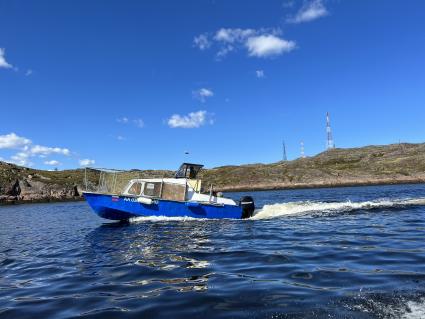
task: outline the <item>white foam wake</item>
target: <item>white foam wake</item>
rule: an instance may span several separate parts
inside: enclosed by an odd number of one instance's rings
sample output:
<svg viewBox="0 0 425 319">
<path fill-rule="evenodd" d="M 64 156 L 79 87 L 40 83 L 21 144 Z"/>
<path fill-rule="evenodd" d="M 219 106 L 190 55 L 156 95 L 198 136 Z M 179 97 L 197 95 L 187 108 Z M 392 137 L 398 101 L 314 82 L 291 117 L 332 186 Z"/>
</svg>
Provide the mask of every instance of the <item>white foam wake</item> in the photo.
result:
<svg viewBox="0 0 425 319">
<path fill-rule="evenodd" d="M 183 221 L 181 222 L 190 221 L 198 221 L 209 220 L 205 218 L 195 218 L 186 216 L 182 217 L 178 217 L 158 216 L 141 216 L 139 217 L 134 217 L 129 219 L 130 223 L 134 223 L 153 222 L 174 221 Z"/>
<path fill-rule="evenodd" d="M 418 319 L 425 318 L 425 299 L 423 299 L 418 302 L 410 301 L 406 304 L 408 309 L 401 317 L 401 318 L 406 319 Z"/>
<path fill-rule="evenodd" d="M 415 199 L 402 199 L 391 200 L 385 199 L 372 201 L 358 202 L 353 202 L 349 201 L 343 202 L 313 202 L 311 201 L 297 202 L 277 203 L 269 205 L 264 205 L 264 207 L 255 211 L 254 216 L 248 220 L 256 220 L 278 218 L 291 215 L 306 214 L 316 212 L 332 212 L 336 213 L 341 212 L 348 212 L 358 210 L 365 210 L 377 208 L 384 208 L 399 207 L 421 205 L 425 205 L 425 198 L 419 198 Z M 188 221 L 206 221 L 211 219 L 204 218 L 182 217 L 152 216 L 145 217 L 135 217 L 130 219 L 131 223 L 155 222 L 172 221 L 179 221 L 183 222 Z"/>
<path fill-rule="evenodd" d="M 345 202 L 336 202 L 332 203 L 322 202 L 298 202 L 278 203 L 270 205 L 266 205 L 262 208 L 256 211 L 254 215 L 251 219 L 270 219 L 290 215 L 305 214 L 315 212 L 346 212 L 358 210 L 364 210 L 378 208 L 386 208 L 419 205 L 425 205 L 425 198 L 417 198 L 419 199 L 396 200 L 389 200 L 385 199 L 381 200 L 360 202 L 353 202 L 349 201 Z"/>
</svg>

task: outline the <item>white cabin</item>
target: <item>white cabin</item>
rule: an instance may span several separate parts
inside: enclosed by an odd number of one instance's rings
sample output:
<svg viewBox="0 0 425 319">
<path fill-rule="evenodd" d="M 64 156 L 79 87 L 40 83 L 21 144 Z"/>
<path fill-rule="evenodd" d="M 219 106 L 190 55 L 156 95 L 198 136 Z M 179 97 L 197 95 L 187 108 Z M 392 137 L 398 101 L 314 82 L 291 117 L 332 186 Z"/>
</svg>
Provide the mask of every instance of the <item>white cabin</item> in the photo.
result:
<svg viewBox="0 0 425 319">
<path fill-rule="evenodd" d="M 197 174 L 203 166 L 197 164 L 183 163 L 176 173 L 175 178 L 138 179 L 131 179 L 121 194 L 128 196 L 132 196 L 140 198 L 140 202 L 144 202 L 144 198 L 149 199 L 158 199 L 178 201 L 198 202 L 200 203 L 216 205 L 238 205 L 234 200 L 218 196 L 213 196 L 212 190 L 209 194 L 201 194 L 201 180 L 197 179 Z"/>
</svg>

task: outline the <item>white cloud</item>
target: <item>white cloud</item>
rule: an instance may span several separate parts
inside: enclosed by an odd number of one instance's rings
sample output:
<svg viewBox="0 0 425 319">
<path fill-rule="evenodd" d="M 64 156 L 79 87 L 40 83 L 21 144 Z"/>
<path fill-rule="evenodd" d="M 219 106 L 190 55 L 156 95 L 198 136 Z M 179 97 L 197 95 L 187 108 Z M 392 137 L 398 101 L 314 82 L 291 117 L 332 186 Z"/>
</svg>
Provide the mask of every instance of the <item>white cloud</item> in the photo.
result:
<svg viewBox="0 0 425 319">
<path fill-rule="evenodd" d="M 70 155 L 70 150 L 66 148 L 52 147 L 48 147 L 39 145 L 35 145 L 30 148 L 29 148 L 28 152 L 32 155 L 37 155 L 42 156 L 40 155 L 58 154 L 68 156 Z"/>
<path fill-rule="evenodd" d="M 278 29 L 255 29 L 225 28 L 221 28 L 212 35 L 204 34 L 202 35 L 209 41 L 210 45 L 215 44 L 217 51 L 216 55 L 217 59 L 223 58 L 228 54 L 242 48 L 247 49 L 249 56 L 260 57 L 265 57 L 283 54 L 281 53 L 289 52 L 296 47 L 295 41 L 287 41 L 278 35 L 282 32 Z"/>
<path fill-rule="evenodd" d="M 129 122 L 129 119 L 126 117 L 120 117 L 122 118 L 117 118 L 116 120 L 118 123 L 125 124 Z"/>
<path fill-rule="evenodd" d="M 30 158 L 36 156 L 43 158 L 51 154 L 56 154 L 66 156 L 70 156 L 71 154 L 70 150 L 66 148 L 54 147 L 50 147 L 39 145 L 33 145 L 31 140 L 24 137 L 19 136 L 14 133 L 10 133 L 5 135 L 0 135 L 0 149 L 16 149 L 20 151 L 12 156 L 8 162 L 23 166 L 30 166 L 34 163 L 30 162 Z"/>
<path fill-rule="evenodd" d="M 11 155 L 11 159 L 7 161 L 7 162 L 22 166 L 32 166 L 33 164 L 29 159 L 30 155 L 28 153 L 22 152 L 18 152 L 18 153 L 12 156 Z"/>
<path fill-rule="evenodd" d="M 257 78 L 264 78 L 265 76 L 265 74 L 263 70 L 256 70 L 256 74 Z"/>
<path fill-rule="evenodd" d="M 193 91 L 192 92 L 193 97 L 204 103 L 205 102 L 207 98 L 214 96 L 214 94 L 212 90 L 207 88 L 200 88 L 200 89 Z"/>
<path fill-rule="evenodd" d="M 287 22 L 292 23 L 300 23 L 312 21 L 321 17 L 323 17 L 329 14 L 325 6 L 324 5 L 322 0 L 312 0 L 312 1 L 305 3 L 300 9 L 294 17 L 287 18 Z"/>
<path fill-rule="evenodd" d="M 289 52 L 293 50 L 296 46 L 295 42 L 282 39 L 273 35 L 262 35 L 258 36 L 247 38 L 246 46 L 248 50 L 250 56 L 261 57 L 266 57 L 279 55 L 285 52 Z"/>
<path fill-rule="evenodd" d="M 45 161 L 44 164 L 52 166 L 58 166 L 62 164 L 58 161 L 56 160 L 51 160 L 49 161 Z"/>
<path fill-rule="evenodd" d="M 137 127 L 142 128 L 144 127 L 144 123 L 143 119 L 139 118 L 140 119 L 134 119 L 133 122 Z"/>
<path fill-rule="evenodd" d="M 237 28 L 233 29 L 229 28 L 220 28 L 216 33 L 213 40 L 231 43 L 239 42 L 243 41 L 248 37 L 253 35 L 257 32 L 256 31 L 252 29 L 243 29 Z"/>
<path fill-rule="evenodd" d="M 32 141 L 26 138 L 22 137 L 19 136 L 14 133 L 4 135 L 0 135 L 0 149 L 15 149 L 22 148 L 31 144 L 33 142 Z"/>
<path fill-rule="evenodd" d="M 196 112 L 192 112 L 187 115 L 181 116 L 183 115 L 176 114 L 172 115 L 167 121 L 168 125 L 172 128 L 198 128 L 203 125 L 207 123 L 213 124 L 213 120 L 211 119 L 210 118 L 208 122 L 208 117 L 210 117 L 210 115 L 207 111 L 203 110 L 201 110 Z"/>
<path fill-rule="evenodd" d="M 0 48 L 0 68 L 12 68 L 13 66 L 6 61 L 5 56 L 5 50 L 4 48 Z"/>
<path fill-rule="evenodd" d="M 29 76 L 33 74 L 33 70 L 29 69 L 28 69 L 25 74 L 27 76 Z"/>
<path fill-rule="evenodd" d="M 126 117 L 120 117 L 122 118 L 118 118 L 115 120 L 119 123 L 124 124 L 134 123 L 133 124 L 140 128 L 142 128 L 144 127 L 144 123 L 143 119 L 140 118 L 134 119 L 131 120 L 130 118 Z"/>
<path fill-rule="evenodd" d="M 79 162 L 80 166 L 88 166 L 93 165 L 95 164 L 95 160 L 89 159 L 83 159 L 79 160 Z"/>
<path fill-rule="evenodd" d="M 119 135 L 115 137 L 117 138 L 116 139 L 120 141 L 123 141 L 127 139 L 123 136 Z"/>
<path fill-rule="evenodd" d="M 193 43 L 195 47 L 197 47 L 201 50 L 205 50 L 209 48 L 211 45 L 210 41 L 208 40 L 208 36 L 205 34 L 201 34 L 201 35 L 194 37 Z"/>
</svg>

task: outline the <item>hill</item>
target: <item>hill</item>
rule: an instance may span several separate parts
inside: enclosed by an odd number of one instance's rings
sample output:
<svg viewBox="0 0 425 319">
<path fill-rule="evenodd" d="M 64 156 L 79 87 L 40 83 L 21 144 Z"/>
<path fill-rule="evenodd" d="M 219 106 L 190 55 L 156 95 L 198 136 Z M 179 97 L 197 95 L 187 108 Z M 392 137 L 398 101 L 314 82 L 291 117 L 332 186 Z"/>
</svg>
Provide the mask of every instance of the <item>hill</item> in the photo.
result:
<svg viewBox="0 0 425 319">
<path fill-rule="evenodd" d="M 408 183 L 420 183 L 425 182 L 425 144 L 408 144 L 404 143 L 382 146 L 369 146 L 360 148 L 340 149 L 335 149 L 321 153 L 313 157 L 269 164 L 255 164 L 236 166 L 226 166 L 205 170 L 201 175 L 204 187 L 213 184 L 215 189 L 225 191 L 256 190 L 295 188 L 322 187 Z M 11 202 L 71 200 L 79 199 L 83 188 L 84 169 L 56 171 L 45 171 L 22 167 L 0 161 L 0 203 Z M 143 177 L 153 177 L 172 176 L 172 171 L 133 170 L 123 173 L 122 177 L 132 178 L 136 176 Z M 91 185 L 98 183 L 100 177 L 98 172 L 90 172 L 88 179 Z"/>
</svg>

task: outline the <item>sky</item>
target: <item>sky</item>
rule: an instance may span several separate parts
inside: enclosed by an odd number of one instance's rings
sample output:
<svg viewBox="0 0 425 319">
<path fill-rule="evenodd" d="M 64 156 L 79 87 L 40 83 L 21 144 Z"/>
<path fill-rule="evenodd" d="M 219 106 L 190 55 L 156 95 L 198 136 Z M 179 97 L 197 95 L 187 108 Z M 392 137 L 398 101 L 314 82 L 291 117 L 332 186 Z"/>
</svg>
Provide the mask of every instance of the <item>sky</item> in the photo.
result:
<svg viewBox="0 0 425 319">
<path fill-rule="evenodd" d="M 332 129 L 336 147 L 348 148 L 367 145 L 425 141 L 425 0 L 322 0 L 238 1 L 234 0 L 150 1 L 90 1 L 78 0 L 48 1 L 0 0 L 0 160 L 43 169 L 64 169 L 88 166 L 127 169 L 175 169 L 184 161 L 198 162 L 210 166 L 276 162 L 282 160 L 282 140 L 286 145 L 288 160 L 300 157 L 300 142 L 304 142 L 306 156 L 312 156 L 326 150 L 326 112 L 330 113 Z"/>
</svg>

